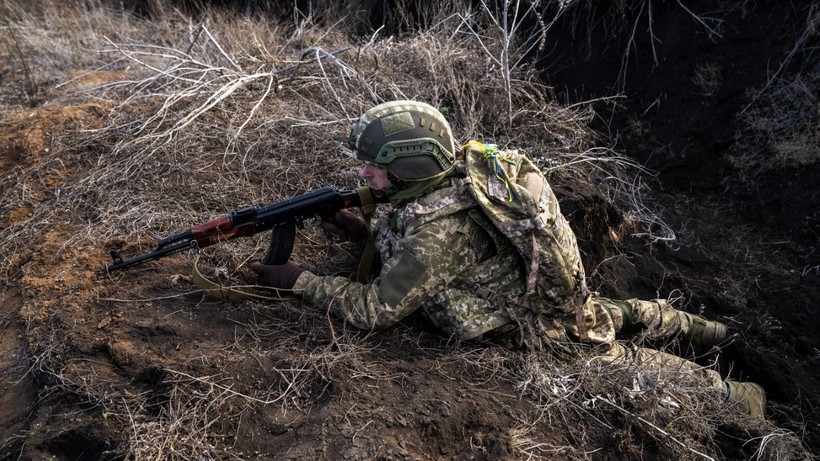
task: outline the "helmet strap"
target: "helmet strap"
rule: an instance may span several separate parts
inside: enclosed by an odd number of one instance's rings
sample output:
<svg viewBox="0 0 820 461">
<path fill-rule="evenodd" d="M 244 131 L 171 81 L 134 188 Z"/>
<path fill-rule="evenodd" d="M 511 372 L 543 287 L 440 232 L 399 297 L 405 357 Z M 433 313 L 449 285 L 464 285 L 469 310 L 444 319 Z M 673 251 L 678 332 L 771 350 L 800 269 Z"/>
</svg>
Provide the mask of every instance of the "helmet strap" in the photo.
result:
<svg viewBox="0 0 820 461">
<path fill-rule="evenodd" d="M 396 192 L 388 193 L 388 197 L 392 205 L 411 200 L 424 194 L 429 189 L 437 185 L 454 171 L 452 167 L 430 178 L 418 181 L 403 181 L 399 180 L 399 183 L 393 186 L 398 186 Z"/>
</svg>

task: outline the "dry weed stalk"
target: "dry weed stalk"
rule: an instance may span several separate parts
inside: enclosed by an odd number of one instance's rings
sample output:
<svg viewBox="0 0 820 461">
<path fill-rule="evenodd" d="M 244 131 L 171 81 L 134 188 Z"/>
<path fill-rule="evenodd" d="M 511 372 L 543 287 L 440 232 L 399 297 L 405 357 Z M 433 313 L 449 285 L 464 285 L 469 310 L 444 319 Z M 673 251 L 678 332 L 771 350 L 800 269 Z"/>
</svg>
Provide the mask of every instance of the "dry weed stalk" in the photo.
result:
<svg viewBox="0 0 820 461">
<path fill-rule="evenodd" d="M 134 401 L 125 400 L 123 404 L 130 426 L 131 434 L 125 456 L 137 459 L 160 459 L 177 460 L 202 459 L 203 456 L 210 459 L 242 459 L 230 450 L 221 425 L 230 413 L 226 411 L 230 398 L 234 396 L 222 388 L 203 386 L 181 381 L 172 386 L 167 397 L 167 403 L 158 409 L 144 398 L 135 405 Z M 156 413 L 156 417 L 147 416 Z"/>
<path fill-rule="evenodd" d="M 38 91 L 38 86 L 30 68 L 26 54 L 22 50 L 18 34 L 15 30 L 15 26 L 11 22 L 7 16 L 8 12 L 3 7 L 0 11 L 3 15 L 3 30 L 5 33 L 3 37 L 3 42 L 8 51 L 7 54 L 14 56 L 19 63 L 23 74 L 22 82 L 20 86 L 21 100 L 25 101 L 29 106 L 33 106 L 37 104 L 36 98 Z"/>
<path fill-rule="evenodd" d="M 820 35 L 820 7 L 813 5 L 805 9 L 806 19 L 803 31 L 792 48 L 763 86 L 748 95 L 749 101 L 740 113 L 735 145 L 731 161 L 738 171 L 740 180 L 749 182 L 773 170 L 805 167 L 817 164 L 820 159 L 820 135 L 817 130 L 820 114 L 816 109 L 818 105 L 817 91 L 820 72 L 816 57 Z"/>
<path fill-rule="evenodd" d="M 627 410 L 620 406 L 601 396 L 595 396 L 594 398 L 607 404 L 627 415 L 633 416 L 642 424 L 657 432 L 665 439 L 667 439 L 678 445 L 683 449 L 703 459 L 711 461 L 715 461 L 715 458 L 695 449 L 673 436 L 667 431 L 659 427 L 655 424 L 640 415 L 636 415 L 632 412 Z"/>
<path fill-rule="evenodd" d="M 617 84 L 618 88 L 625 89 L 627 74 L 627 69 L 629 64 L 631 52 L 636 46 L 636 35 L 639 24 L 645 16 L 654 65 L 657 66 L 659 61 L 656 43 L 660 43 L 659 39 L 655 36 L 654 27 L 654 23 L 653 0 L 639 0 L 636 5 L 632 4 L 630 8 L 637 9 L 634 22 L 632 26 L 630 37 L 627 42 L 621 61 L 621 67 L 618 75 Z M 708 38 L 713 41 L 721 37 L 720 26 L 723 21 L 717 18 L 700 15 L 695 13 L 680 0 L 676 0 L 678 6 L 706 31 Z"/>
<path fill-rule="evenodd" d="M 702 388 L 701 384 L 686 370 L 673 370 L 651 371 L 638 365 L 626 363 L 611 363 L 593 358 L 590 351 L 577 350 L 543 354 L 534 354 L 522 360 L 516 376 L 519 389 L 536 403 L 542 414 L 537 420 L 526 422 L 534 426 L 541 425 L 575 427 L 575 432 L 592 433 L 601 428 L 614 434 L 623 434 L 625 444 L 630 443 L 629 431 L 637 431 L 654 439 L 666 454 L 679 456 L 683 452 L 699 458 L 709 458 L 713 449 L 709 442 L 713 422 L 701 417 L 719 407 L 720 399 Z M 588 355 L 590 360 L 560 360 L 563 354 L 583 357 Z M 573 459 L 589 459 L 586 452 L 576 451 Z M 693 440 L 692 434 L 702 434 L 702 440 Z"/>
<path fill-rule="evenodd" d="M 546 173 L 556 175 L 567 174 L 579 177 L 584 181 L 607 184 L 603 189 L 613 202 L 620 204 L 627 210 L 626 219 L 635 224 L 636 230 L 632 235 L 646 239 L 650 243 L 661 241 L 669 243 L 677 239 L 675 231 L 663 219 L 654 208 L 644 202 L 648 188 L 647 181 L 651 179 L 654 173 L 633 160 L 604 147 L 594 147 L 579 154 L 573 153 L 564 153 L 545 159 L 536 157 L 535 161 Z"/>
<path fill-rule="evenodd" d="M 539 442 L 533 434 L 537 429 L 531 426 L 527 427 L 515 427 L 509 430 L 510 445 L 514 452 L 523 460 L 544 460 L 544 461 L 557 459 L 578 460 L 591 460 L 596 450 L 584 451 L 581 447 L 577 447 L 570 443 L 563 445 L 557 445 L 545 442 Z"/>
<path fill-rule="evenodd" d="M 499 12 L 495 4 L 491 7 L 487 2 L 482 0 L 480 5 L 485 15 L 494 29 L 490 34 L 498 34 L 499 38 L 495 40 L 485 40 L 486 35 L 477 31 L 470 24 L 466 17 L 461 17 L 462 23 L 475 37 L 481 48 L 493 63 L 493 67 L 501 74 L 504 89 L 506 93 L 507 113 L 508 124 L 512 126 L 514 110 L 513 105 L 513 76 L 526 58 L 530 57 L 532 52 L 543 50 L 548 28 L 544 23 L 539 10 L 539 2 L 526 2 L 506 0 L 502 1 Z M 533 17 L 539 26 L 527 29 L 524 24 L 529 17 Z M 559 8 L 559 12 L 550 24 L 554 23 L 564 8 Z"/>
<path fill-rule="evenodd" d="M 659 53 L 660 40 L 656 35 L 655 17 L 658 9 L 673 9 L 678 8 L 682 17 L 691 19 L 705 32 L 708 39 L 714 42 L 722 38 L 721 27 L 724 20 L 717 16 L 724 15 L 736 8 L 744 8 L 740 3 L 712 14 L 696 12 L 682 0 L 669 1 L 641 0 L 624 0 L 616 2 L 600 2 L 593 0 L 552 1 L 552 8 L 565 11 L 574 24 L 572 29 L 588 30 L 590 34 L 594 27 L 587 27 L 590 21 L 600 22 L 606 33 L 614 37 L 625 32 L 628 37 L 622 53 L 619 72 L 614 84 L 616 89 L 624 90 L 629 67 L 639 56 L 637 46 L 640 34 L 647 34 L 652 62 L 655 67 L 660 62 Z M 587 37 L 575 37 L 579 40 L 585 40 L 590 43 L 595 39 L 589 34 Z"/>
<path fill-rule="evenodd" d="M 778 428 L 774 428 L 767 434 L 752 438 L 747 444 L 760 442 L 754 454 L 756 461 L 783 461 L 792 460 L 799 461 L 810 461 L 813 457 L 802 449 L 800 439 L 797 435 L 790 431 Z"/>
</svg>

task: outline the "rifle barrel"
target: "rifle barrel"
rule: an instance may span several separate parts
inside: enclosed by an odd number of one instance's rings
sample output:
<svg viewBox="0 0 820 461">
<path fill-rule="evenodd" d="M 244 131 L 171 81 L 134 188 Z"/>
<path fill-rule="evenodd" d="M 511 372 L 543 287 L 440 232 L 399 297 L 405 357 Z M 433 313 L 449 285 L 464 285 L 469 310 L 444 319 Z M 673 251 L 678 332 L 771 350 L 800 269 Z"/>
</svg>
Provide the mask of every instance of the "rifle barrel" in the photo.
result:
<svg viewBox="0 0 820 461">
<path fill-rule="evenodd" d="M 113 257 L 114 263 L 106 267 L 109 272 L 123 269 L 144 262 L 159 259 L 163 257 L 182 252 L 197 246 L 196 240 L 185 240 L 172 245 L 167 245 L 163 247 L 158 247 L 152 252 L 140 255 L 124 260 L 120 257 L 119 253 L 114 250 L 109 250 L 109 254 Z"/>
</svg>

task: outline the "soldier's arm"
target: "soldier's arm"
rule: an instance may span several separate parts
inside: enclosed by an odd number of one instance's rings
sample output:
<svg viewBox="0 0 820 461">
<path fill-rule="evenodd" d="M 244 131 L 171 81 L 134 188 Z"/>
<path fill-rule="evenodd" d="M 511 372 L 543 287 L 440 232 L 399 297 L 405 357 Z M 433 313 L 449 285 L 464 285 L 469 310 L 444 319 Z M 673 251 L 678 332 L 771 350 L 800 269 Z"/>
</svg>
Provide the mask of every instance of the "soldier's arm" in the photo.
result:
<svg viewBox="0 0 820 461">
<path fill-rule="evenodd" d="M 437 293 L 449 285 L 459 273 L 475 265 L 479 257 L 471 245 L 469 231 L 464 220 L 451 217 L 422 226 L 414 233 L 400 240 L 393 257 L 382 265 L 379 277 L 369 284 L 353 282 L 344 277 L 318 276 L 309 272 L 303 273 L 297 281 L 293 289 L 307 301 L 320 306 L 330 305 L 333 312 L 355 327 L 363 329 L 381 329 L 389 327 L 413 312 Z"/>
</svg>

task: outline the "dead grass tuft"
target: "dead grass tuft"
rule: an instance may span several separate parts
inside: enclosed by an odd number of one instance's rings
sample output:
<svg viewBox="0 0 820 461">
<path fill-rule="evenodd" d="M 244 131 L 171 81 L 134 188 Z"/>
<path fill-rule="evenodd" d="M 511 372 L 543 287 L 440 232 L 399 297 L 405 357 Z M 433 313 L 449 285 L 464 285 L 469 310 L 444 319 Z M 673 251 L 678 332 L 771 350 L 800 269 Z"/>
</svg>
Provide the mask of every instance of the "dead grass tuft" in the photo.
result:
<svg viewBox="0 0 820 461">
<path fill-rule="evenodd" d="M 803 31 L 788 54 L 780 63 L 763 86 L 748 95 L 749 102 L 740 113 L 734 155 L 730 158 L 738 173 L 740 181 L 752 181 L 760 175 L 775 170 L 806 167 L 817 164 L 820 159 L 820 115 L 817 97 L 820 78 L 820 67 L 817 63 L 816 55 L 820 38 L 820 7 L 814 5 L 806 9 L 806 20 Z"/>
<path fill-rule="evenodd" d="M 346 156 L 343 141 L 352 119 L 375 103 L 396 98 L 414 98 L 431 102 L 447 112 L 460 139 L 484 138 L 529 150 L 539 162 L 571 168 L 583 180 L 610 178 L 634 191 L 635 178 L 622 176 L 626 165 L 639 174 L 640 168 L 609 151 L 589 151 L 594 138 L 586 126 L 593 114 L 588 106 L 559 107 L 522 57 L 537 45 L 534 35 L 519 38 L 524 17 L 536 15 L 531 9 L 508 22 L 491 8 L 442 17 L 433 27 L 402 39 L 375 34 L 364 40 L 347 37 L 333 26 L 320 28 L 304 17 L 293 24 L 279 24 L 226 14 L 214 15 L 197 22 L 172 11 L 150 23 L 101 8 L 72 12 L 55 4 L 48 4 L 39 15 L 24 16 L 15 27 L 42 28 L 59 20 L 81 22 L 91 31 L 81 40 L 75 35 L 30 34 L 30 56 L 43 71 L 78 66 L 61 60 L 71 53 L 39 54 L 34 49 L 53 50 L 55 40 L 85 56 L 92 45 L 94 57 L 114 80 L 97 86 L 77 85 L 72 97 L 92 98 L 111 109 L 98 115 L 102 128 L 86 125 L 54 130 L 47 139 L 51 146 L 27 168 L 14 168 L 1 187 L 12 192 L 1 199 L 4 210 L 37 210 L 29 220 L 0 231 L 0 246 L 12 249 L 27 229 L 51 227 L 56 209 L 69 209 L 78 228 L 66 245 L 122 246 L 124 240 L 142 248 L 157 236 L 172 233 L 249 203 L 266 203 L 322 186 L 349 188 L 360 185 L 353 165 Z M 30 184 L 56 165 L 73 172 L 47 188 L 54 195 L 40 198 L 12 184 Z"/>
</svg>

